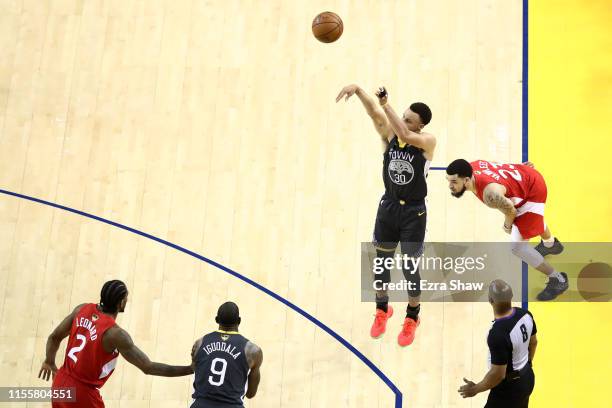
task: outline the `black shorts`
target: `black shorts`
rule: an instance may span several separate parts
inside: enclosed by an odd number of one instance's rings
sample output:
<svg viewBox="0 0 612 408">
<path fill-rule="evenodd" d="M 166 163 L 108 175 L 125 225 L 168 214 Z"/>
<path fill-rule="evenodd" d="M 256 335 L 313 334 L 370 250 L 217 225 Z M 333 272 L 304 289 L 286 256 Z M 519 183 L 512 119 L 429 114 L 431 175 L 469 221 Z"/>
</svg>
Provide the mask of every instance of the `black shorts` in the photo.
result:
<svg viewBox="0 0 612 408">
<path fill-rule="evenodd" d="M 529 399 L 535 384 L 535 377 L 532 369 L 530 367 L 520 378 L 513 380 L 504 380 L 498 385 L 491 389 L 485 408 L 527 408 L 529 403 Z"/>
<path fill-rule="evenodd" d="M 198 399 L 200 398 L 193 400 L 193 402 L 190 408 L 244 408 L 244 405 L 240 404 L 227 404 L 216 402 L 210 401 L 203 399 Z"/>
<path fill-rule="evenodd" d="M 379 203 L 374 230 L 373 241 L 374 246 L 379 249 L 391 251 L 397 247 L 398 242 L 402 242 L 402 252 L 408 255 L 417 257 L 422 254 L 425 235 L 427 214 L 426 207 L 424 200 L 416 202 L 404 202 L 391 199 L 383 196 Z"/>
</svg>

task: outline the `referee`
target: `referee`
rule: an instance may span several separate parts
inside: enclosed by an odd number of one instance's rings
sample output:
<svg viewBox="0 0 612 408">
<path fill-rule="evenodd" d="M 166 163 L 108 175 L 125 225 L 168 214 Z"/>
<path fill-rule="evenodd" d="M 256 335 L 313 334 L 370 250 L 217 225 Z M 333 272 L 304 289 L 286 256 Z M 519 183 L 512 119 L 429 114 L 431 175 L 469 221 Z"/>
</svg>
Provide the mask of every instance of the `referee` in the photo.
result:
<svg viewBox="0 0 612 408">
<path fill-rule="evenodd" d="M 489 371 L 481 382 L 475 383 L 464 378 L 465 385 L 461 386 L 458 391 L 465 398 L 472 397 L 481 392 L 491 389 L 485 408 L 521 408 L 528 407 L 529 399 L 534 387 L 535 378 L 532 368 L 532 362 L 535 354 L 537 343 L 535 322 L 530 312 L 520 308 L 511 306 L 512 290 L 510 286 L 502 280 L 494 280 L 489 287 L 489 301 L 493 308 L 495 319 L 489 332 L 487 340 L 489 351 Z"/>
</svg>

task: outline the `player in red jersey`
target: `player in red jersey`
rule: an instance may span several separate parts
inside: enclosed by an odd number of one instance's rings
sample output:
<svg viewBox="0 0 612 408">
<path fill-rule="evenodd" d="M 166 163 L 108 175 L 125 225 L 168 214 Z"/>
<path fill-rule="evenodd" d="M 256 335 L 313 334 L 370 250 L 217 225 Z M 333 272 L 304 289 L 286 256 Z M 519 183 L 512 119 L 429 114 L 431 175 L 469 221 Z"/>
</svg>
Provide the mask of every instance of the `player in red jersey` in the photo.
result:
<svg viewBox="0 0 612 408">
<path fill-rule="evenodd" d="M 473 192 L 487 206 L 500 210 L 505 216 L 503 230 L 511 236 L 512 252 L 529 265 L 547 275 L 549 279 L 545 289 L 537 296 L 538 300 L 552 300 L 568 289 L 568 280 L 566 273 L 556 271 L 543 257 L 549 254 L 560 254 L 563 250 L 563 246 L 551 233 L 544 221 L 544 211 L 547 195 L 547 188 L 543 177 L 534 167 L 532 163 L 516 164 L 502 164 L 480 160 L 474 161 L 470 163 L 463 159 L 458 159 L 449 164 L 446 171 L 451 193 L 454 197 L 461 197 L 466 190 Z M 529 238 L 540 236 L 542 241 L 534 248 L 528 244 Z"/>
<path fill-rule="evenodd" d="M 52 401 L 53 408 L 103 408 L 104 404 L 98 390 L 103 386 L 113 372 L 120 354 L 127 360 L 146 374 L 169 377 L 189 375 L 193 373 L 192 365 L 174 366 L 153 362 L 135 345 L 127 332 L 114 323 L 118 313 L 124 312 L 128 296 L 128 289 L 122 281 L 114 280 L 105 283 L 101 291 L 101 299 L 99 304 L 83 304 L 76 307 L 57 327 L 48 338 L 46 346 L 46 356 L 39 373 L 39 377 L 48 380 L 53 376 L 53 388 L 75 388 L 76 402 Z M 55 358 L 61 342 L 65 337 L 69 337 L 63 366 L 58 370 L 55 363 Z"/>
</svg>

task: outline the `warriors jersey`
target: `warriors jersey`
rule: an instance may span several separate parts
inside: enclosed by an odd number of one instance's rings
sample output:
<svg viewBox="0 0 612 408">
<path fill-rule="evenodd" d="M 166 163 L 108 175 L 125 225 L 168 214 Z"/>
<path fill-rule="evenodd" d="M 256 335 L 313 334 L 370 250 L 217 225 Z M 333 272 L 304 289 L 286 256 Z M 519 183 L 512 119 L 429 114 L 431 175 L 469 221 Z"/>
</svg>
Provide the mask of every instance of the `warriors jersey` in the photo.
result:
<svg viewBox="0 0 612 408">
<path fill-rule="evenodd" d="M 427 194 L 426 176 L 431 162 L 425 158 L 422 150 L 414 146 L 401 143 L 398 136 L 394 136 L 388 145 L 384 154 L 383 167 L 383 179 L 385 187 L 385 196 L 393 200 L 416 201 L 423 201 Z"/>
<path fill-rule="evenodd" d="M 237 332 L 215 331 L 204 336 L 200 347 L 195 353 L 195 374 L 193 398 L 208 401 L 230 407 L 242 407 L 244 397 L 246 393 L 249 370 L 245 349 L 248 340 Z"/>
</svg>

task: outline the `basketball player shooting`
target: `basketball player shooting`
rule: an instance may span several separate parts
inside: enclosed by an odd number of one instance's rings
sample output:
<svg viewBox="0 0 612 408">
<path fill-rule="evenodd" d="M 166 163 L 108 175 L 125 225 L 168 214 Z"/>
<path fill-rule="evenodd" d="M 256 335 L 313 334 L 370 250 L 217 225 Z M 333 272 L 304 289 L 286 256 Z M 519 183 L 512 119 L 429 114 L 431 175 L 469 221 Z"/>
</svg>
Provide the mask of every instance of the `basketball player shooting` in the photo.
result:
<svg viewBox="0 0 612 408">
<path fill-rule="evenodd" d="M 501 164 L 480 160 L 469 162 L 463 159 L 457 159 L 448 165 L 446 172 L 451 194 L 459 199 L 466 190 L 472 191 L 486 206 L 500 210 L 504 215 L 503 230 L 510 235 L 512 252 L 529 265 L 548 276 L 548 282 L 544 290 L 538 294 L 537 299 L 543 301 L 552 300 L 568 289 L 568 281 L 566 273 L 556 271 L 543 257 L 550 254 L 560 254 L 563 250 L 563 245 L 551 233 L 544 221 L 544 209 L 547 197 L 547 190 L 544 178 L 529 161 L 523 164 Z M 529 239 L 540 235 L 541 241 L 535 248 L 529 245 Z"/>
<path fill-rule="evenodd" d="M 385 191 L 379 204 L 375 224 L 373 242 L 377 251 L 377 260 L 385 267 L 387 258 L 393 258 L 398 242 L 401 242 L 401 252 L 408 257 L 418 257 L 422 253 L 426 227 L 426 213 L 425 198 L 427 194 L 426 176 L 435 150 L 436 140 L 434 136 L 421 130 L 430 122 L 432 115 L 428 105 L 419 102 L 414 103 L 399 117 L 388 102 L 388 93 L 383 86 L 376 93 L 378 104 L 357 85 L 348 85 L 342 89 L 336 99 L 336 103 L 344 97 L 346 101 L 353 95 L 357 95 L 372 120 L 383 143 L 384 150 L 383 163 L 383 177 Z M 403 273 L 408 285 L 408 304 L 402 329 L 397 338 L 398 344 L 403 347 L 412 344 L 419 323 L 420 301 L 420 277 L 418 268 L 411 262 L 404 262 Z M 379 338 L 384 334 L 388 320 L 393 314 L 393 308 L 388 304 L 389 298 L 386 288 L 390 281 L 390 271 L 386 266 L 375 282 L 379 282 L 376 295 L 376 314 L 370 333 L 373 338 Z"/>
<path fill-rule="evenodd" d="M 90 303 L 77 306 L 57 327 L 48 338 L 46 346 L 46 357 L 38 376 L 46 381 L 53 377 L 53 388 L 75 388 L 76 402 L 52 401 L 52 408 L 74 408 L 78 407 L 103 408 L 104 404 L 99 391 L 113 373 L 120 353 L 128 362 L 138 367 L 144 374 L 168 377 L 185 376 L 193 373 L 192 365 L 174 366 L 150 361 L 147 355 L 134 344 L 129 334 L 114 322 L 118 314 L 124 312 L 128 298 L 128 290 L 123 282 L 116 280 L 105 282 L 101 291 L 101 299 L 99 304 Z M 58 370 L 55 363 L 56 354 L 62 340 L 69 337 L 63 366 Z"/>
</svg>

